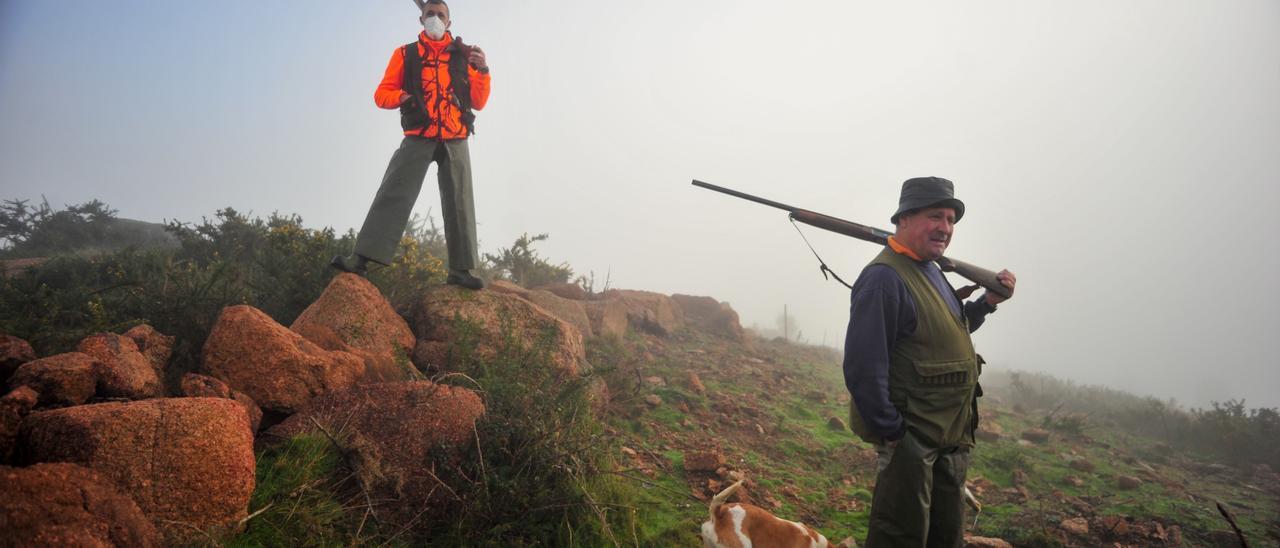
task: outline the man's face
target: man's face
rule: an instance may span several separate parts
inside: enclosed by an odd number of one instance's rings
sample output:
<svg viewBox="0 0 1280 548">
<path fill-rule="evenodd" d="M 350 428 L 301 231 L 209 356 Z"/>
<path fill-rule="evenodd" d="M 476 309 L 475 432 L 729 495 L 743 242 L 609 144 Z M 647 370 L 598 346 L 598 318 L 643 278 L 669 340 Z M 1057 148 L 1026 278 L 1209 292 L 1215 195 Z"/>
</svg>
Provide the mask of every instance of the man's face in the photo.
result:
<svg viewBox="0 0 1280 548">
<path fill-rule="evenodd" d="M 900 216 L 895 235 L 898 241 L 909 248 L 924 260 L 935 260 L 943 256 L 953 234 L 956 217 L 955 210 L 947 207 L 936 207 L 923 209 L 907 215 Z"/>
<path fill-rule="evenodd" d="M 425 24 L 428 17 L 437 17 L 448 27 L 450 23 L 449 13 L 449 9 L 447 5 L 439 4 L 427 4 L 423 9 L 423 13 L 419 21 Z"/>
</svg>

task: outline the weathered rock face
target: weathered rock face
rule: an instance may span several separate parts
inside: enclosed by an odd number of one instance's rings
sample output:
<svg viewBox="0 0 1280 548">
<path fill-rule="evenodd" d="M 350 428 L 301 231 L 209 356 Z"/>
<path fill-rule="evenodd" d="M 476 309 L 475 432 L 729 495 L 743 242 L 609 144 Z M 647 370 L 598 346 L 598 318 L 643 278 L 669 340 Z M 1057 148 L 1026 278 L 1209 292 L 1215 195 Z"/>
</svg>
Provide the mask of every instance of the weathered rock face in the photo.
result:
<svg viewBox="0 0 1280 548">
<path fill-rule="evenodd" d="M 556 317 L 572 325 L 585 337 L 590 337 L 594 336 L 590 321 L 581 302 L 563 298 L 544 290 L 533 290 L 528 292 L 526 299 L 542 308 Z"/>
<path fill-rule="evenodd" d="M 704 331 L 735 341 L 744 341 L 744 333 L 737 313 L 726 303 L 722 303 L 710 297 L 684 295 L 676 294 L 671 297 L 683 314 L 685 321 Z"/>
<path fill-rule="evenodd" d="M 684 325 L 684 319 L 678 304 L 669 297 L 658 293 L 630 290 L 610 290 L 604 294 L 604 300 L 620 302 L 625 308 L 629 324 L 636 329 L 661 336 L 668 336 Z"/>
<path fill-rule="evenodd" d="M 582 301 L 584 310 L 592 327 L 592 333 L 597 336 L 624 337 L 628 328 L 628 308 L 622 302 L 615 300 L 594 300 L 592 301 Z"/>
<path fill-rule="evenodd" d="M 376 287 L 366 279 L 355 274 L 343 273 L 335 277 L 320 297 L 299 315 L 290 328 L 325 350 L 350 352 L 365 360 L 366 370 L 363 382 L 379 382 L 411 379 L 416 372 L 409 360 L 415 343 L 414 336 L 408 325 Z"/>
<path fill-rule="evenodd" d="M 90 356 L 96 360 L 97 394 L 102 397 L 123 398 L 134 400 L 163 396 L 162 382 L 151 362 L 140 352 L 133 338 L 107 333 L 98 333 L 83 339 L 78 346 L 79 351 Z"/>
<path fill-rule="evenodd" d="M 329 434 L 343 439 L 347 449 L 353 451 L 357 477 L 377 500 L 386 502 L 375 507 L 382 517 L 393 523 L 404 523 L 421 513 L 424 520 L 452 500 L 451 490 L 456 491 L 459 484 L 442 486 L 441 482 L 456 482 L 453 467 L 475 442 L 474 423 L 485 411 L 477 394 L 465 388 L 434 384 L 428 381 L 402 382 L 362 385 L 320 396 L 303 410 L 267 431 L 263 437 L 270 442 L 280 441 L 305 432 L 319 433 L 318 423 Z"/>
<path fill-rule="evenodd" d="M 227 384 L 215 378 L 194 373 L 186 373 L 181 380 L 181 385 L 182 394 L 187 397 L 210 397 L 230 399 L 241 404 L 249 415 L 251 430 L 256 433 L 263 417 L 263 412 L 250 397 L 239 391 L 231 389 Z"/>
<path fill-rule="evenodd" d="M 224 308 L 204 345 L 201 368 L 204 373 L 224 381 L 232 388 L 245 393 L 264 410 L 288 414 L 294 412 L 317 395 L 354 385 L 365 374 L 365 362 L 359 356 L 343 351 L 330 351 L 322 348 L 277 323 L 264 313 L 250 306 L 240 305 Z"/>
<path fill-rule="evenodd" d="M 38 401 L 38 394 L 28 386 L 22 386 L 10 392 L 0 399 L 0 463 L 9 463 L 15 446 L 17 436 L 22 419 L 34 408 Z"/>
<path fill-rule="evenodd" d="M 529 290 L 512 282 L 505 280 L 495 280 L 486 286 L 486 290 L 515 295 L 522 297 L 526 297 L 529 291 Z"/>
<path fill-rule="evenodd" d="M 172 354 L 175 337 L 162 334 L 147 324 L 141 324 L 126 331 L 124 335 L 134 341 L 140 352 L 148 359 L 159 379 L 164 379 L 168 361 Z"/>
<path fill-rule="evenodd" d="M 36 354 L 28 342 L 20 338 L 5 334 L 0 334 L 0 384 L 5 381 L 23 364 L 36 359 Z"/>
<path fill-rule="evenodd" d="M 536 287 L 537 290 L 545 290 L 562 298 L 577 301 L 584 301 L 589 299 L 590 295 L 580 285 L 573 283 L 566 282 L 564 283 L 552 283 Z"/>
<path fill-rule="evenodd" d="M 81 405 L 94 395 L 97 383 L 95 360 L 88 355 L 78 352 L 71 352 L 34 360 L 24 364 L 9 378 L 9 387 L 29 386 L 40 395 L 39 405 Z"/>
<path fill-rule="evenodd" d="M 156 529 L 132 499 L 121 494 L 110 481 L 88 468 L 69 463 L 51 463 L 22 468 L 0 467 L 0 525 L 5 533 L 0 543 L 9 546 L 124 546 L 150 547 L 160 545 Z"/>
<path fill-rule="evenodd" d="M 576 328 L 517 296 L 490 291 L 474 291 L 446 285 L 432 288 L 421 299 L 416 309 L 414 326 L 418 339 L 413 361 L 422 369 L 432 368 L 450 370 L 457 352 L 471 351 L 477 359 L 490 359 L 496 355 L 508 339 L 526 347 L 532 347 L 549 337 L 551 360 L 557 370 L 575 376 L 585 364 L 585 352 L 581 335 Z"/>
<path fill-rule="evenodd" d="M 33 413 L 23 421 L 18 444 L 21 462 L 72 462 L 99 472 L 132 498 L 149 518 L 159 527 L 169 542 L 181 542 L 199 529 L 235 527 L 246 514 L 254 483 L 255 462 L 247 413 L 239 403 L 219 398 L 171 398 L 86 405 Z"/>
</svg>

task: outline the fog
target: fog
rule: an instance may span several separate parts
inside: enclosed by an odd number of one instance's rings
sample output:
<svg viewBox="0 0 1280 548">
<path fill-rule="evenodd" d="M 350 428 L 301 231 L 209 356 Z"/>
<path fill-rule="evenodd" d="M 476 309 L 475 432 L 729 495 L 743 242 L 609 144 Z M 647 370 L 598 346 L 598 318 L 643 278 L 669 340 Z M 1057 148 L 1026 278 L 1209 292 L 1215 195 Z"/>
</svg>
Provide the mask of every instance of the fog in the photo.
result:
<svg viewBox="0 0 1280 548">
<path fill-rule="evenodd" d="M 471 145 L 482 253 L 507 246 L 524 232 L 551 234 L 538 251 L 614 287 L 712 296 L 733 305 L 745 324 L 773 328 L 785 305 L 805 342 L 840 347 L 848 317 L 848 289 L 824 278 L 785 213 L 690 186 L 694 178 L 885 229 L 903 179 L 927 174 L 950 178 L 968 209 L 947 255 L 1018 274 L 1018 291 L 974 336 L 979 350 L 994 367 L 1031 370 L 1193 405 L 1244 398 L 1251 407 L 1280 405 L 1276 308 L 1280 307 L 1277 210 L 1280 200 L 1280 4 L 1273 1 L 1025 2 L 534 2 L 452 1 L 453 32 L 486 49 L 494 88 Z M 358 228 L 400 134 L 397 113 L 376 108 L 371 97 L 394 48 L 413 39 L 419 27 L 411 0 L 352 2 L 62 2 L 3 0 L 0 11 L 0 198 L 46 198 L 55 206 L 101 198 L 129 219 L 193 221 L 228 206 L 258 214 L 297 213 L 312 227 Z M 807 227 L 801 228 L 829 265 L 851 282 L 878 247 Z M 439 211 L 433 169 L 415 210 L 423 214 Z"/>
</svg>

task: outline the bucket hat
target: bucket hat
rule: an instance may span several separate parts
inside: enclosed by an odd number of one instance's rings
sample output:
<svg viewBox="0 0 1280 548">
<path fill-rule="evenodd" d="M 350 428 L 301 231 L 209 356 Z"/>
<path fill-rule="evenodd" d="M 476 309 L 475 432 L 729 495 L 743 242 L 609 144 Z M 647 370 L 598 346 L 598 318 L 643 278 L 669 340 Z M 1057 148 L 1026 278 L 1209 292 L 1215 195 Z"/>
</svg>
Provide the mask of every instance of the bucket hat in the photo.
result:
<svg viewBox="0 0 1280 548">
<path fill-rule="evenodd" d="M 955 210 L 957 223 L 961 218 L 965 210 L 964 203 L 954 197 L 954 184 L 949 180 L 937 177 L 918 177 L 906 180 L 902 186 L 898 210 L 891 216 L 891 222 L 896 224 L 900 216 L 911 211 L 932 207 L 950 207 Z"/>
</svg>

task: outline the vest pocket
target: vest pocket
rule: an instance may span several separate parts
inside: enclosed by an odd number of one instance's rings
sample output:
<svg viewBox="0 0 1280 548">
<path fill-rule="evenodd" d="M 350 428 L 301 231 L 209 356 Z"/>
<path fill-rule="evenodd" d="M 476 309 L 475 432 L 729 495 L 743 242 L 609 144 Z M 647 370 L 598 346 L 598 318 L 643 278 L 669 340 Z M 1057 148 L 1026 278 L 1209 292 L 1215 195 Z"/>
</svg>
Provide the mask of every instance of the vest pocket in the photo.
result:
<svg viewBox="0 0 1280 548">
<path fill-rule="evenodd" d="M 931 361 L 918 361 L 913 364 L 917 377 L 916 381 L 919 385 L 928 387 L 933 386 L 942 387 L 946 386 L 965 385 L 969 384 L 972 360 L 966 359 L 959 360 Z"/>
<path fill-rule="evenodd" d="M 907 423 L 914 427 L 926 438 L 939 447 L 955 446 L 961 443 L 969 421 L 971 401 L 973 395 L 975 364 L 973 359 L 918 361 L 912 362 L 916 385 L 907 391 Z"/>
</svg>

